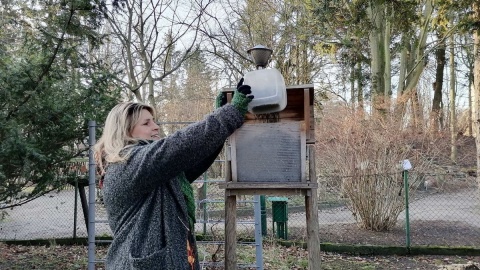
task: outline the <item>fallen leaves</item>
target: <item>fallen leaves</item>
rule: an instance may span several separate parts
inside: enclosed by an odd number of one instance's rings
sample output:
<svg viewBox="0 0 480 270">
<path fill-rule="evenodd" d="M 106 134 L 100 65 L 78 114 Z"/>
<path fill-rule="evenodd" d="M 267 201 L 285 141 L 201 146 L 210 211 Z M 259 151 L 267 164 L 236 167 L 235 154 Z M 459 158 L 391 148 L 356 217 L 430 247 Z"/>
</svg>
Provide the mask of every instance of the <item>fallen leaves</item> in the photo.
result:
<svg viewBox="0 0 480 270">
<path fill-rule="evenodd" d="M 85 269 L 88 262 L 88 247 L 84 246 L 62 246 L 58 245 L 44 246 L 30 246 L 8 245 L 0 242 L 0 269 L 11 270 L 39 269 L 46 270 L 62 269 L 67 270 Z M 358 256 L 352 255 L 322 252 L 321 257 L 321 267 L 313 269 L 329 270 L 330 269 L 360 269 L 364 270 L 399 269 L 417 269 L 421 270 L 454 269 L 460 268 L 444 268 L 449 266 L 454 267 L 464 264 L 478 265 L 479 261 L 479 257 L 441 256 Z M 308 251 L 303 248 L 296 246 L 287 247 L 281 246 L 272 242 L 265 242 L 263 250 L 264 270 L 303 270 L 308 269 Z M 253 255 L 243 257 L 252 260 L 248 262 L 240 261 L 238 263 L 255 263 L 255 250 L 245 250 Z M 103 258 L 107 250 L 107 247 L 97 247 L 97 258 Z M 103 266 L 99 265 L 99 269 Z"/>
</svg>

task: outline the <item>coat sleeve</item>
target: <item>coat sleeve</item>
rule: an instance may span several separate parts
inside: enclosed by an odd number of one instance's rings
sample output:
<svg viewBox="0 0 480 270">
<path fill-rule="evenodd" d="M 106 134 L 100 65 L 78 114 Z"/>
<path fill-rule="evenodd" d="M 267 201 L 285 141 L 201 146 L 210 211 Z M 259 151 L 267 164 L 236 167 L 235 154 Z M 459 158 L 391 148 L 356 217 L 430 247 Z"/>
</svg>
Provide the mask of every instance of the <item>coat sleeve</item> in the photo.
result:
<svg viewBox="0 0 480 270">
<path fill-rule="evenodd" d="M 142 192 L 149 192 L 163 181 L 167 181 L 178 175 L 181 172 L 189 172 L 190 179 L 199 173 L 203 173 L 211 164 L 217 151 L 222 147 L 226 139 L 238 128 L 243 124 L 244 117 L 236 108 L 228 104 L 216 110 L 204 119 L 174 133 L 167 137 L 149 144 L 135 147 L 131 151 L 130 156 L 125 165 L 122 178 L 127 179 L 125 188 L 133 188 L 137 191 Z M 198 168 L 191 168 L 198 163 Z"/>
<path fill-rule="evenodd" d="M 204 173 L 212 165 L 223 148 L 223 144 L 211 155 L 203 160 L 198 164 L 197 164 L 193 167 L 185 171 L 185 175 L 188 181 L 191 183 L 194 181 Z"/>
</svg>

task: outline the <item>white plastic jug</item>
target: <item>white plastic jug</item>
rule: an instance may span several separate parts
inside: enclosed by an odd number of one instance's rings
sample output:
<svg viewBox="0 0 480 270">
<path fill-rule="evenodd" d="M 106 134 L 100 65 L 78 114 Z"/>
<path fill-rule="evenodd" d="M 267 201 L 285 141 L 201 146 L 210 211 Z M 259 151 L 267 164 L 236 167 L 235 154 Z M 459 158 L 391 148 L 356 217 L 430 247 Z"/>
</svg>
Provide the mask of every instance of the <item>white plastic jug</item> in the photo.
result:
<svg viewBox="0 0 480 270">
<path fill-rule="evenodd" d="M 287 100 L 286 87 L 282 74 L 276 69 L 270 68 L 268 69 L 261 69 L 248 72 L 244 76 L 244 84 L 251 86 L 252 94 L 254 95 L 254 99 L 249 103 L 248 110 L 254 114 L 264 114 L 282 111 L 287 106 Z"/>
</svg>

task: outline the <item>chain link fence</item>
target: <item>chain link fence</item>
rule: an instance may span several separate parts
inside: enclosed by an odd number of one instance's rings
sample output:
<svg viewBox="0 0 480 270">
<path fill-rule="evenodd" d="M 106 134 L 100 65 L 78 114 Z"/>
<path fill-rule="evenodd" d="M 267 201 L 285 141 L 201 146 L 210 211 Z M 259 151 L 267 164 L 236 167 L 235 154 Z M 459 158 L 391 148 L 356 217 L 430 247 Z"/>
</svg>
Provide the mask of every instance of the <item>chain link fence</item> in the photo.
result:
<svg viewBox="0 0 480 270">
<path fill-rule="evenodd" d="M 403 202 L 401 211 L 395 217 L 394 227 L 379 231 L 364 229 L 361 216 L 354 208 L 342 185 L 347 178 L 328 176 L 319 176 L 319 209 L 320 241 L 326 243 L 404 246 L 408 245 L 415 246 L 479 247 L 480 239 L 480 196 L 475 177 L 456 173 L 441 174 L 413 173 L 408 176 L 410 181 L 409 198 L 409 214 L 407 218 Z M 1 210 L 0 233 L 0 240 L 25 240 L 88 237 L 85 217 L 87 202 L 82 203 L 81 192 L 88 194 L 88 186 L 75 188 L 74 185 L 67 185 L 61 189 L 44 195 L 23 205 Z M 219 161 L 203 176 L 194 183 L 197 198 L 196 231 L 200 241 L 207 241 L 211 244 L 224 241 L 224 190 L 218 187 L 223 180 L 223 162 Z M 306 241 L 305 196 L 262 196 L 262 234 L 266 237 L 302 241 Z M 237 238 L 242 239 L 253 239 L 255 230 L 254 223 L 253 196 L 240 196 L 237 201 Z M 96 218 L 97 222 L 95 235 L 99 237 L 112 235 L 107 223 L 107 216 L 101 200 L 101 196 L 97 196 Z M 404 201 L 406 193 L 402 187 L 403 183 L 395 183 L 395 188 L 391 188 L 400 201 Z M 363 202 L 385 198 L 365 196 Z M 385 176 L 377 176 L 379 182 Z M 383 181 L 392 181 L 392 176 Z M 213 244 L 212 249 L 219 248 Z M 215 251 L 207 251 L 210 255 Z"/>
<path fill-rule="evenodd" d="M 390 229 L 381 231 L 366 230 L 362 227 L 363 223 L 348 197 L 342 189 L 342 185 L 338 182 L 332 181 L 332 177 L 319 177 L 319 203 L 320 238 L 321 242 L 349 244 L 403 246 L 422 246 L 426 245 L 435 246 L 460 247 L 479 247 L 480 239 L 480 195 L 476 178 L 459 172 L 441 173 L 412 173 L 405 179 L 409 180 L 408 213 L 407 217 L 405 203 L 401 204 L 402 208 L 398 215 L 393 217 L 396 222 Z M 404 182 L 397 183 L 390 187 L 392 194 L 397 196 L 400 201 L 405 201 L 406 194 Z M 364 203 L 374 200 L 383 200 L 387 197 L 384 193 L 382 197 L 363 196 Z M 378 175 L 379 181 L 389 181 L 384 176 Z M 343 184 L 347 178 L 338 177 Z"/>
</svg>

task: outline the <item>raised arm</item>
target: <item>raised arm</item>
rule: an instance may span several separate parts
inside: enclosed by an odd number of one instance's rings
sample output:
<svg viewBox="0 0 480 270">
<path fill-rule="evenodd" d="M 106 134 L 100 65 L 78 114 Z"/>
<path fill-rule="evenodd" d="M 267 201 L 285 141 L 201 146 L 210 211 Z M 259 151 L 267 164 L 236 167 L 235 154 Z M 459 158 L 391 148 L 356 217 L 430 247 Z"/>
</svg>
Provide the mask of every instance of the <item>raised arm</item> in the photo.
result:
<svg viewBox="0 0 480 270">
<path fill-rule="evenodd" d="M 126 188 L 132 188 L 138 191 L 143 190 L 147 192 L 159 184 L 163 181 L 167 181 L 182 172 L 188 172 L 190 179 L 199 173 L 203 173 L 202 169 L 207 169 L 227 138 L 238 128 L 243 124 L 244 116 L 238 109 L 231 105 L 227 104 L 211 113 L 202 121 L 198 122 L 178 131 L 167 137 L 146 145 L 135 146 L 132 151 L 127 163 L 111 165 L 112 173 L 117 173 L 115 167 L 122 166 L 125 168 L 117 170 L 122 174 L 114 177 L 118 179 L 124 179 L 125 183 L 121 184 Z M 192 167 L 197 164 L 198 170 Z"/>
<path fill-rule="evenodd" d="M 194 181 L 204 173 L 214 162 L 220 153 L 223 148 L 223 144 L 222 146 L 218 148 L 215 152 L 200 162 L 200 163 L 185 171 L 185 175 L 188 181 L 191 183 Z"/>
</svg>

